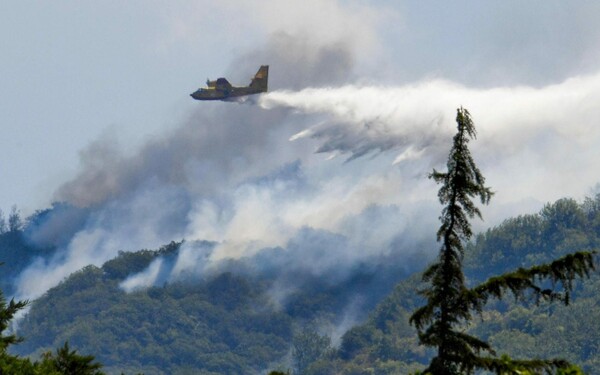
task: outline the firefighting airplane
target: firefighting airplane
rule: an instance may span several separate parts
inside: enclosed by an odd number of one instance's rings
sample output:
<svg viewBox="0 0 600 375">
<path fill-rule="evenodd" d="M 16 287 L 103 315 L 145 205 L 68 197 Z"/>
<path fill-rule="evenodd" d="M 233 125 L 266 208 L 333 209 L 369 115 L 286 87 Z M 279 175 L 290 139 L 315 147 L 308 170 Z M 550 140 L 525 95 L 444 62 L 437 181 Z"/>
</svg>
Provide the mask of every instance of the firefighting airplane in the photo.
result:
<svg viewBox="0 0 600 375">
<path fill-rule="evenodd" d="M 200 88 L 189 96 L 197 100 L 224 100 L 222 101 L 236 100 L 235 98 L 266 92 L 267 92 L 268 75 L 269 65 L 262 65 L 248 86 L 238 87 L 233 86 L 224 78 L 219 78 L 213 81 L 207 80 L 207 88 Z"/>
</svg>

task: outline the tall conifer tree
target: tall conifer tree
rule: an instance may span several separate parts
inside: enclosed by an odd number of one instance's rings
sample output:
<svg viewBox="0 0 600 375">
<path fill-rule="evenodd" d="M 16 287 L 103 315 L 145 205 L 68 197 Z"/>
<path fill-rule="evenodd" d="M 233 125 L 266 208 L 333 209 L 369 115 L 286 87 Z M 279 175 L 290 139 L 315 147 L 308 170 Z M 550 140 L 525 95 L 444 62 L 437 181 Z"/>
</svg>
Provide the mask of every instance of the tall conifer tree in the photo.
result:
<svg viewBox="0 0 600 375">
<path fill-rule="evenodd" d="M 458 130 L 447 162 L 447 172 L 443 173 L 434 170 L 430 177 L 441 185 L 438 195 L 443 208 L 440 218 L 442 224 L 437 233 L 441 247 L 437 261 L 424 272 L 423 279 L 430 286 L 422 292 L 428 303 L 414 312 L 410 320 L 419 332 L 420 343 L 426 346 L 437 348 L 437 353 L 424 373 L 435 375 L 470 374 L 477 369 L 489 370 L 497 374 L 514 374 L 518 371 L 549 372 L 568 368 L 570 364 L 561 359 L 543 360 L 513 360 L 505 356 L 498 358 L 488 343 L 467 334 L 461 328 L 473 318 L 473 313 L 480 313 L 490 297 L 501 299 L 508 290 L 517 298 L 532 297 L 536 299 L 559 300 L 568 304 L 574 278 L 586 276 L 594 268 L 592 252 L 581 252 L 568 255 L 549 264 L 522 269 L 490 279 L 480 285 L 470 288 L 466 286 L 462 266 L 464 251 L 463 245 L 473 234 L 469 220 L 476 216 L 481 218 L 481 213 L 472 199 L 478 199 L 484 204 L 488 204 L 493 194 L 475 163 L 468 148 L 469 140 L 476 138 L 476 132 L 468 110 L 461 108 L 457 111 Z M 551 289 L 541 287 L 547 279 L 551 281 Z"/>
</svg>

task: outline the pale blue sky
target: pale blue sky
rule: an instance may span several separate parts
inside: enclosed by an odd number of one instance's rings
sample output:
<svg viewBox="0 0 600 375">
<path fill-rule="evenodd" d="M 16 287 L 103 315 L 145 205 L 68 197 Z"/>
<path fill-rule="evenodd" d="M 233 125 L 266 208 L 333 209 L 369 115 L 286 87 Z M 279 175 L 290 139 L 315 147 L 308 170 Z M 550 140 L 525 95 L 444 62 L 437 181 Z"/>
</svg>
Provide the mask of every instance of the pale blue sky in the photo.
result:
<svg viewBox="0 0 600 375">
<path fill-rule="evenodd" d="M 202 84 L 206 78 L 228 73 L 232 82 L 245 83 L 250 73 L 248 66 L 237 72 L 231 63 L 254 49 L 263 48 L 272 33 L 306 34 L 318 39 L 356 41 L 353 81 L 398 85 L 431 77 L 440 77 L 479 87 L 503 85 L 541 85 L 560 82 L 568 77 L 598 71 L 600 6 L 595 2 L 533 1 L 462 1 L 449 3 L 442 1 L 378 1 L 369 3 L 346 1 L 253 1 L 181 1 L 104 1 L 100 2 L 56 1 L 51 2 L 19 1 L 0 3 L 0 112 L 2 162 L 0 166 L 0 208 L 6 211 L 14 203 L 28 212 L 48 205 L 56 188 L 76 174 L 80 151 L 107 132 L 114 135 L 127 152 L 134 152 L 146 139 L 175 127 L 197 107 L 213 105 L 191 101 L 188 94 Z"/>
<path fill-rule="evenodd" d="M 496 194 L 479 230 L 513 215 L 536 211 L 545 203 L 565 196 L 584 197 L 600 180 L 600 127 L 600 4 L 592 1 L 403 1 L 287 0 L 60 1 L 0 2 L 0 178 L 0 206 L 5 212 L 15 203 L 27 214 L 49 205 L 56 197 L 91 208 L 80 222 L 57 211 L 37 233 L 37 240 L 59 246 L 56 258 L 32 264 L 17 281 L 20 298 L 35 298 L 72 272 L 88 264 L 100 265 L 122 250 L 156 248 L 175 239 L 218 241 L 215 257 L 236 257 L 294 243 L 297 249 L 317 251 L 323 259 L 308 259 L 309 263 L 339 266 L 340 261 L 352 264 L 391 253 L 407 261 L 412 251 L 432 250 L 438 210 L 434 184 L 425 177 L 432 167 L 443 168 L 458 105 L 471 109 L 480 137 L 473 145 L 474 155 Z M 234 84 L 246 84 L 260 64 L 270 64 L 269 92 L 254 104 L 196 102 L 188 96 L 209 78 L 225 76 Z M 333 235 L 347 245 L 320 250 L 317 240 L 303 237 L 306 228 Z M 345 163 L 350 154 L 363 156 Z"/>
<path fill-rule="evenodd" d="M 174 125 L 177 120 L 195 104 L 187 95 L 203 82 L 208 74 L 218 74 L 221 66 L 229 63 L 235 43 L 223 46 L 222 30 L 209 30 L 206 26 L 200 26 L 198 31 L 206 34 L 188 41 L 185 36 L 178 37 L 169 17 L 177 17 L 177 12 L 169 14 L 175 5 L 162 5 L 157 2 L 131 1 L 80 2 L 76 1 L 41 2 L 26 1 L 0 3 L 0 106 L 2 135 L 0 143 L 4 162 L 0 166 L 0 206 L 6 210 L 15 203 L 29 211 L 47 205 L 54 189 L 75 172 L 78 161 L 78 152 L 104 132 L 114 132 L 126 147 L 138 145 L 146 137 Z M 211 16 L 198 17 L 199 25 L 206 25 Z M 181 2 L 183 10 L 188 6 Z"/>
</svg>

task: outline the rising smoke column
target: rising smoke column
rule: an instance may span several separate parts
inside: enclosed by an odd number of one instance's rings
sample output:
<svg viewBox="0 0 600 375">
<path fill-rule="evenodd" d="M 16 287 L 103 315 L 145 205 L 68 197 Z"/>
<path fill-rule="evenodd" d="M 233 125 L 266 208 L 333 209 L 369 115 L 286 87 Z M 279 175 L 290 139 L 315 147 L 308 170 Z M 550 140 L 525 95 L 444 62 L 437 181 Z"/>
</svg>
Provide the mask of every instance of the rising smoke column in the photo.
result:
<svg viewBox="0 0 600 375">
<path fill-rule="evenodd" d="M 473 150 L 497 194 L 494 204 L 502 214 L 486 215 L 489 223 L 566 195 L 580 196 L 598 181 L 593 166 L 598 157 L 594 152 L 600 142 L 595 120 L 600 117 L 595 104 L 600 98 L 599 75 L 582 76 L 539 88 L 521 86 L 479 89 L 444 80 L 426 80 L 398 86 L 346 85 L 352 74 L 354 54 L 346 42 L 314 46 L 309 39 L 277 34 L 261 52 L 247 55 L 244 69 L 252 71 L 266 59 L 278 62 L 271 79 L 279 75 L 285 84 L 258 98 L 258 106 L 221 103 L 194 111 L 182 125 L 148 142 L 136 152 L 125 155 L 111 138 L 99 140 L 82 153 L 82 171 L 57 191 L 57 199 L 89 210 L 82 228 L 52 259 L 38 259 L 18 280 L 20 298 L 33 298 L 86 264 L 100 265 L 121 250 L 134 251 L 143 248 L 156 248 L 175 239 L 209 240 L 217 243 L 207 262 L 215 262 L 232 257 L 259 259 L 264 249 L 297 249 L 284 254 L 285 264 L 296 264 L 307 271 L 326 274 L 342 258 L 345 271 L 366 260 L 380 261 L 392 253 L 400 263 L 422 243 L 430 239 L 437 215 L 434 186 L 426 179 L 427 172 L 443 163 L 454 126 L 455 109 L 462 105 L 471 111 L 480 134 Z M 190 257 L 206 263 L 206 257 Z M 206 267 L 192 267 L 202 273 Z"/>
<path fill-rule="evenodd" d="M 480 138 L 473 148 L 498 192 L 499 212 L 489 211 L 492 223 L 531 207 L 532 212 L 545 201 L 532 202 L 531 198 L 558 199 L 567 191 L 581 196 L 598 181 L 598 175 L 588 173 L 596 158 L 592 145 L 600 143 L 600 132 L 592 125 L 599 111 L 592 104 L 600 98 L 600 75 L 569 79 L 561 84 L 536 89 L 528 87 L 484 89 L 474 89 L 446 81 L 427 81 L 399 87 L 371 87 L 351 86 L 312 88 L 297 91 L 278 90 L 261 96 L 257 104 L 268 111 L 278 109 L 293 110 L 294 116 L 315 124 L 300 129 L 288 138 L 291 143 L 312 141 L 316 154 L 324 153 L 338 158 L 325 158 L 315 164 L 303 163 L 259 181 L 252 181 L 237 187 L 234 202 L 235 211 L 225 226 L 211 259 L 215 261 L 230 257 L 260 259 L 261 252 L 279 246 L 287 258 L 277 263 L 279 267 L 300 268 L 326 276 L 338 265 L 348 262 L 345 269 L 368 258 L 393 253 L 400 262 L 413 250 L 427 241 L 423 232 L 409 233 L 416 228 L 432 228 L 432 221 L 423 217 L 435 218 L 435 194 L 425 177 L 427 172 L 443 163 L 453 131 L 455 108 L 451 103 L 464 102 L 475 116 Z M 323 165 L 335 166 L 336 176 L 312 180 Z M 219 216 L 206 207 L 197 216 L 206 228 L 206 218 Z M 562 177 L 569 174 L 578 175 L 574 181 Z M 548 162 L 552 163 L 554 173 L 548 173 Z M 253 227 L 253 236 L 243 231 Z M 396 246 L 398 239 L 405 239 L 401 246 Z M 563 156 L 580 153 L 573 159 Z M 320 253 L 311 250 L 328 249 Z M 314 189 L 317 182 L 322 189 Z M 312 187 L 306 190 L 297 186 Z"/>
<path fill-rule="evenodd" d="M 597 181 L 597 175 L 587 173 L 591 160 L 597 161 L 592 147 L 598 141 L 599 131 L 594 120 L 600 112 L 593 103 L 600 98 L 600 74 L 571 78 L 561 83 L 538 88 L 522 86 L 475 89 L 443 80 L 426 81 L 399 87 L 361 86 L 347 86 L 331 88 L 311 88 L 295 92 L 277 91 L 263 95 L 259 103 L 264 108 L 291 108 L 299 114 L 324 115 L 326 119 L 295 134 L 291 139 L 311 138 L 318 141 L 317 152 L 347 155 L 350 160 L 368 154 L 376 154 L 388 150 L 396 150 L 395 164 L 406 160 L 431 159 L 433 165 L 439 163 L 445 151 L 448 137 L 454 132 L 453 117 L 457 106 L 465 106 L 474 116 L 481 140 L 473 146 L 486 163 L 499 159 L 504 163 L 543 164 L 547 161 L 553 163 L 556 174 L 544 175 L 515 166 L 513 173 L 532 174 L 521 182 L 512 182 L 520 189 L 531 184 L 531 179 L 543 179 L 566 186 L 572 181 L 559 176 L 579 174 L 586 186 L 576 189 L 578 195 Z M 559 191 L 540 191 L 540 199 L 551 199 L 560 196 Z"/>
<path fill-rule="evenodd" d="M 82 167 L 80 173 L 57 190 L 56 199 L 86 209 L 89 213 L 82 223 L 82 227 L 52 259 L 39 259 L 25 271 L 17 282 L 20 296 L 32 299 L 73 272 L 88 264 L 100 265 L 121 250 L 134 251 L 143 248 L 156 248 L 175 239 L 203 239 L 225 241 L 232 250 L 234 244 L 244 244 L 237 252 L 244 252 L 246 244 L 254 251 L 264 245 L 281 244 L 293 233 L 295 227 L 285 223 L 270 238 L 262 238 L 278 219 L 275 206 L 259 207 L 264 197 L 272 197 L 273 205 L 293 199 L 292 191 L 281 191 L 278 175 L 289 173 L 287 165 L 296 165 L 313 172 L 304 186 L 297 188 L 309 190 L 332 165 L 324 166 L 312 154 L 312 146 L 302 142 L 289 143 L 288 139 L 299 127 L 300 119 L 292 115 L 289 109 L 264 110 L 260 107 L 227 103 L 215 103 L 210 108 L 202 107 L 190 114 L 188 119 L 174 130 L 150 140 L 136 152 L 123 153 L 113 138 L 101 138 L 82 152 Z M 277 34 L 262 50 L 261 59 L 266 57 L 279 64 L 273 76 L 288 71 L 301 72 L 296 81 L 287 81 L 289 86 L 298 85 L 300 77 L 308 84 L 339 84 L 350 72 L 353 56 L 344 43 L 320 44 L 314 45 L 309 38 Z M 257 57 L 248 56 L 243 66 L 254 71 Z M 305 58 L 300 61 L 296 61 L 283 46 L 290 47 Z M 335 189 L 356 195 L 349 189 L 340 189 L 337 185 L 344 183 L 343 178 L 330 184 Z M 304 207 L 305 216 L 311 216 L 311 207 Z M 307 198 L 308 205 L 317 198 Z"/>
</svg>

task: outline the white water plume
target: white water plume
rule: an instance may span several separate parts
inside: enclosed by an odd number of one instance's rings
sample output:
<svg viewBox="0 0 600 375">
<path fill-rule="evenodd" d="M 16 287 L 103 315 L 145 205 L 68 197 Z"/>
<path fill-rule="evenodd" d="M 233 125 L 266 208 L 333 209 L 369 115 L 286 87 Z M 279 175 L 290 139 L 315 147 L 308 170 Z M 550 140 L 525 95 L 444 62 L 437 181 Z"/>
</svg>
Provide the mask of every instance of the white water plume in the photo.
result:
<svg viewBox="0 0 600 375">
<path fill-rule="evenodd" d="M 471 112 L 480 138 L 471 145 L 476 160 L 496 194 L 490 209 L 484 211 L 485 225 L 494 224 L 509 215 L 531 212 L 546 202 L 565 196 L 583 197 L 600 179 L 595 167 L 600 161 L 600 127 L 595 125 L 600 117 L 600 74 L 573 78 L 559 84 L 538 88 L 520 86 L 479 89 L 437 79 L 396 87 L 351 85 L 295 91 L 274 91 L 258 97 L 258 106 L 227 105 L 212 113 L 193 116 L 189 123 L 142 148 L 138 154 L 95 164 L 67 186 L 85 201 L 86 184 L 97 176 L 112 172 L 115 177 L 106 194 L 89 197 L 96 203 L 92 216 L 103 219 L 91 222 L 74 240 L 89 232 L 102 235 L 91 247 L 83 247 L 75 240 L 48 264 L 36 264 L 24 272 L 19 288 L 21 295 L 31 299 L 48 288 L 40 279 L 56 282 L 82 265 L 81 260 L 99 265 L 122 249 L 141 249 L 132 240 L 146 239 L 145 246 L 155 248 L 173 239 L 216 241 L 216 245 L 209 257 L 185 252 L 188 262 L 179 261 L 177 275 L 203 271 L 205 264 L 231 258 L 258 257 L 264 249 L 297 249 L 284 255 L 286 262 L 314 273 L 329 274 L 335 265 L 348 269 L 369 259 L 395 254 L 399 262 L 408 258 L 423 241 L 434 240 L 436 213 L 435 185 L 425 177 L 434 167 L 442 169 L 454 132 L 456 107 L 463 106 Z M 147 194 L 150 181 L 155 192 L 173 191 L 179 203 L 176 207 L 167 200 L 144 200 L 144 210 L 139 209 L 140 195 Z M 343 156 L 346 161 L 321 157 L 319 153 Z M 136 287 L 151 279 L 139 276 Z M 115 218 L 132 225 L 125 227 L 116 224 Z"/>
<path fill-rule="evenodd" d="M 352 159 L 368 154 L 374 155 L 392 149 L 397 156 L 393 161 L 397 164 L 410 160 L 429 159 L 434 166 L 442 163 L 455 128 L 454 118 L 457 107 L 462 106 L 470 110 L 478 131 L 478 141 L 472 144 L 483 163 L 500 170 L 491 170 L 492 178 L 496 179 L 495 188 L 512 193 L 517 197 L 537 195 L 538 199 L 554 199 L 567 193 L 579 196 L 597 182 L 598 176 L 589 170 L 599 158 L 594 151 L 600 143 L 600 128 L 596 125 L 600 116 L 600 74 L 572 78 L 558 84 L 537 88 L 522 86 L 478 89 L 443 80 L 433 80 L 397 87 L 347 85 L 335 88 L 308 88 L 297 92 L 275 91 L 262 96 L 258 104 L 265 109 L 284 107 L 292 109 L 299 115 L 320 116 L 326 119 L 295 133 L 289 140 L 297 141 L 307 137 L 317 140 L 317 152 L 344 154 Z M 504 178 L 507 173 L 522 179 Z M 546 187 L 540 192 L 538 186 Z"/>
<path fill-rule="evenodd" d="M 397 87 L 351 85 L 334 88 L 309 88 L 299 91 L 278 91 L 267 93 L 260 98 L 259 105 L 267 110 L 279 107 L 291 108 L 298 113 L 328 115 L 328 121 L 322 121 L 293 135 L 290 140 L 311 137 L 320 140 L 319 152 L 338 151 L 356 157 L 369 152 L 400 148 L 409 144 L 413 154 L 404 158 L 414 158 L 420 149 L 436 144 L 441 140 L 447 141 L 455 126 L 452 120 L 457 107 L 463 106 L 472 113 L 482 140 L 503 148 L 507 146 L 512 149 L 525 144 L 544 133 L 551 131 L 578 142 L 588 142 L 590 137 L 597 137 L 599 131 L 592 118 L 600 112 L 595 104 L 600 97 L 600 74 L 576 77 L 559 84 L 540 88 L 524 87 L 502 87 L 487 89 L 477 89 L 442 80 L 435 80 Z"/>
</svg>

